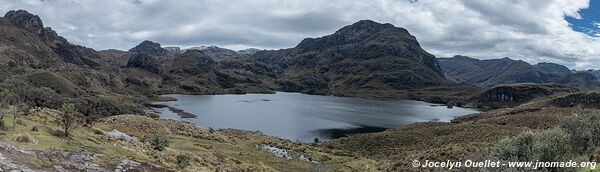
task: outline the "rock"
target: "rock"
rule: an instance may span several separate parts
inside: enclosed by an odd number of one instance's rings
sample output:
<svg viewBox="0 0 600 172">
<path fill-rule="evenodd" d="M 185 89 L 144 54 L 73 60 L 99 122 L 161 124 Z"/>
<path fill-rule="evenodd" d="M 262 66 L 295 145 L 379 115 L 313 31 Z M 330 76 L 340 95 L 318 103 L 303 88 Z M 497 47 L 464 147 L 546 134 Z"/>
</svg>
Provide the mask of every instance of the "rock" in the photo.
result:
<svg viewBox="0 0 600 172">
<path fill-rule="evenodd" d="M 114 172 L 121 172 L 133 170 L 140 166 L 141 164 L 141 163 L 131 160 L 127 158 L 123 158 L 115 168 Z"/>
<path fill-rule="evenodd" d="M 503 85 L 497 86 L 485 91 L 467 101 L 477 105 L 481 108 L 488 109 L 492 109 L 504 107 L 513 107 L 537 98 L 550 96 L 552 95 L 564 93 L 573 93 L 579 91 L 579 89 L 573 87 L 556 84 L 517 84 Z"/>
<path fill-rule="evenodd" d="M 202 73 L 206 73 L 213 72 L 214 68 L 214 60 L 199 50 L 187 50 L 186 52 L 179 56 L 174 59 L 171 67 L 173 71 L 183 72 L 188 74 L 197 75 Z"/>
<path fill-rule="evenodd" d="M 583 108 L 600 108 L 600 94 L 596 92 L 590 92 L 588 93 L 577 93 L 571 94 L 553 99 L 550 101 L 553 106 L 562 107 L 574 107 L 579 106 Z"/>
<path fill-rule="evenodd" d="M 130 49 L 129 52 L 144 54 L 148 54 L 152 56 L 159 57 L 167 56 L 168 50 L 162 48 L 160 44 L 147 40 L 145 40 L 135 47 Z"/>
<path fill-rule="evenodd" d="M 41 37 L 44 37 L 45 31 L 44 32 L 44 27 L 41 19 L 36 15 L 34 15 L 24 10 L 18 10 L 16 11 L 12 10 L 5 14 L 4 18 L 11 24 L 29 31 L 34 33 Z"/>
<path fill-rule="evenodd" d="M 148 54 L 144 53 L 140 54 L 134 54 L 130 59 L 127 64 L 127 67 L 134 68 L 139 68 L 147 71 L 152 73 L 159 74 L 162 72 L 162 68 L 163 68 L 159 60 L 156 58 Z"/>
</svg>

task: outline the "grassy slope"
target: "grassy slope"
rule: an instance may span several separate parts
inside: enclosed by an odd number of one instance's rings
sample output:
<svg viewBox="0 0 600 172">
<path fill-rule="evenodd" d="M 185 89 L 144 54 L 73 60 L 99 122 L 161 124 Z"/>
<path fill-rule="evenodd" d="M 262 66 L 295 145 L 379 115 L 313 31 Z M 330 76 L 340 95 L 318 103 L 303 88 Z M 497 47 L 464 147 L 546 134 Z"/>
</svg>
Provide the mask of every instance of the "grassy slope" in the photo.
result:
<svg viewBox="0 0 600 172">
<path fill-rule="evenodd" d="M 72 139 L 65 139 L 60 136 L 60 128 L 53 123 L 55 111 L 45 109 L 30 115 L 21 117 L 22 124 L 16 126 L 15 131 L 10 130 L 13 119 L 12 115 L 6 115 L 4 121 L 9 129 L 0 132 L 4 136 L 3 141 L 26 149 L 43 151 L 62 150 L 77 152 L 83 151 L 103 155 L 93 159 L 92 163 L 98 164 L 103 167 L 115 167 L 121 158 L 126 157 L 145 164 L 156 164 L 166 169 L 175 169 L 189 171 L 223 170 L 230 171 L 250 170 L 255 171 L 312 171 L 318 169 L 328 171 L 374 171 L 376 161 L 363 158 L 357 158 L 329 153 L 305 144 L 301 144 L 256 133 L 236 130 L 220 130 L 212 133 L 205 129 L 193 128 L 186 124 L 180 122 L 165 120 L 156 120 L 145 117 L 129 115 L 112 117 L 95 124 L 92 128 L 80 127 L 73 131 Z M 118 129 L 132 134 L 142 138 L 151 136 L 135 134 L 149 132 L 158 134 L 168 138 L 170 145 L 166 151 L 154 151 L 149 144 L 138 141 L 128 141 L 103 134 L 99 131 L 107 132 L 113 129 Z M 256 145 L 265 143 L 291 150 L 297 155 L 301 153 L 323 163 L 314 163 L 295 159 L 289 160 L 258 149 Z M 12 154 L 15 158 L 28 160 L 26 165 L 34 169 L 50 169 L 61 161 L 52 157 L 39 157 L 22 154 Z M 184 155 L 190 157 L 190 165 L 182 169 L 175 164 L 177 155 Z M 29 143 L 16 142 L 18 136 L 29 132 L 34 141 Z M 140 124 L 123 125 L 123 122 L 135 122 Z M 169 129 L 161 132 L 157 125 Z M 31 131 L 33 126 L 38 126 L 38 131 Z"/>
</svg>

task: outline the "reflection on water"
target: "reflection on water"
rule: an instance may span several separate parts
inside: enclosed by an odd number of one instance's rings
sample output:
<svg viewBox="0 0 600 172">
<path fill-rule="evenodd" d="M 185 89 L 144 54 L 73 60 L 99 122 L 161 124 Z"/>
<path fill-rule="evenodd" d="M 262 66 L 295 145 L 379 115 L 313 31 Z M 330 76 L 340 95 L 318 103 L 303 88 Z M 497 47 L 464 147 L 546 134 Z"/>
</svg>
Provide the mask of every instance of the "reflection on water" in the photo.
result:
<svg viewBox="0 0 600 172">
<path fill-rule="evenodd" d="M 474 110 L 455 107 L 451 109 L 433 104 L 418 101 L 406 100 L 376 100 L 357 98 L 307 95 L 303 94 L 279 92 L 275 94 L 220 95 L 165 95 L 177 98 L 177 101 L 160 103 L 197 115 L 197 119 L 185 119 L 192 123 L 202 127 L 223 128 L 234 128 L 255 131 L 260 131 L 266 134 L 277 136 L 288 139 L 306 142 L 312 142 L 316 137 L 320 140 L 327 140 L 341 137 L 354 133 L 377 132 L 390 128 L 417 122 L 432 121 L 448 122 L 455 117 L 478 112 Z M 158 108 L 157 111 L 161 114 L 161 118 L 180 119 L 177 115 L 171 112 L 166 108 Z"/>
</svg>

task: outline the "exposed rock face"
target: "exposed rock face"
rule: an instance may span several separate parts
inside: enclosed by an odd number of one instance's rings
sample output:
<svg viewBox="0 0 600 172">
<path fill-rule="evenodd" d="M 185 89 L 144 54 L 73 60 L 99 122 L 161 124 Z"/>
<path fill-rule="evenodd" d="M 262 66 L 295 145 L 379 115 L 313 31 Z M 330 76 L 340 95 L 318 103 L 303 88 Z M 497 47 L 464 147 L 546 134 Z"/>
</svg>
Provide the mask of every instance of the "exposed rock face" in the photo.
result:
<svg viewBox="0 0 600 172">
<path fill-rule="evenodd" d="M 162 66 L 159 60 L 149 54 L 145 53 L 141 54 L 134 54 L 130 59 L 127 64 L 127 67 L 141 68 L 142 69 L 156 74 L 160 74 L 162 71 Z"/>
<path fill-rule="evenodd" d="M 583 108 L 599 108 L 600 106 L 600 94 L 596 92 L 590 92 L 588 93 L 581 93 L 569 94 L 569 95 L 557 98 L 551 100 L 552 105 L 560 107 L 571 107 L 580 106 Z"/>
<path fill-rule="evenodd" d="M 560 93 L 573 93 L 579 91 L 579 89 L 573 87 L 555 84 L 512 84 L 510 85 L 502 85 L 494 87 L 468 100 L 470 102 L 479 105 L 479 108 L 490 109 L 505 107 L 512 107 L 527 102 L 536 98 L 545 97 Z"/>
<path fill-rule="evenodd" d="M 144 41 L 135 47 L 130 49 L 129 51 L 135 53 L 143 53 L 158 57 L 166 56 L 168 53 L 168 51 L 166 49 L 162 48 L 160 44 L 147 40 L 145 41 Z"/>
<path fill-rule="evenodd" d="M 208 56 L 199 50 L 187 50 L 185 53 L 175 58 L 172 65 L 172 71 L 176 71 L 183 72 L 195 75 L 211 72 L 214 70 L 214 61 Z"/>
<path fill-rule="evenodd" d="M 245 49 L 237 51 L 238 54 L 249 55 L 251 55 L 259 51 L 261 51 L 260 49 L 252 48 L 247 48 L 249 49 Z"/>
<path fill-rule="evenodd" d="M 15 11 L 10 11 L 3 17 L 11 24 L 17 26 L 40 36 L 40 37 L 44 37 L 45 30 L 41 19 L 36 15 L 34 15 L 26 11 L 22 10 L 19 10 Z"/>
<path fill-rule="evenodd" d="M 50 28 L 44 28 L 43 24 L 40 18 L 23 10 L 8 12 L 5 16 L 0 19 L 0 32 L 4 35 L 0 39 L 0 46 L 16 47 L 7 51 L 22 51 L 20 57 L 10 55 L 18 64 L 29 65 L 48 66 L 48 64 L 39 64 L 42 63 L 57 63 L 57 59 L 69 63 L 86 66 L 95 67 L 100 65 L 92 59 L 100 59 L 99 55 L 94 50 L 81 46 L 71 44 L 65 39 L 59 36 Z"/>
<path fill-rule="evenodd" d="M 236 51 L 231 50 L 214 46 L 209 46 L 205 47 L 195 47 L 188 49 L 191 50 L 200 50 L 215 61 L 232 60 L 240 60 L 240 59 L 242 55 L 237 53 Z"/>
<path fill-rule="evenodd" d="M 441 86 L 447 83 L 434 56 L 424 51 L 420 46 L 414 36 L 410 35 L 405 29 L 395 27 L 390 24 L 382 24 L 367 20 L 363 20 L 341 29 L 333 34 L 318 38 L 306 38 L 294 48 L 275 51 L 260 51 L 255 53 L 251 59 L 258 59 L 266 63 L 274 63 L 275 68 L 281 68 L 283 72 L 278 79 L 281 87 L 285 90 L 296 90 L 300 88 L 299 92 L 316 92 L 328 94 L 359 92 L 381 92 L 433 86 Z M 298 82 L 305 78 L 311 78 L 305 83 Z"/>
</svg>

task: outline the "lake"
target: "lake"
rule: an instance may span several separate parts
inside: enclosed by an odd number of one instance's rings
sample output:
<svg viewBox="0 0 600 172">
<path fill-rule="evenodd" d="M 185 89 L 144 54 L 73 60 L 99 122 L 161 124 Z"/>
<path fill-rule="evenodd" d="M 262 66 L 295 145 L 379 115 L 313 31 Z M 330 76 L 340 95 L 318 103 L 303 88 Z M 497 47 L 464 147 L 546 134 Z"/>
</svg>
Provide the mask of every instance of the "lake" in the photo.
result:
<svg viewBox="0 0 600 172">
<path fill-rule="evenodd" d="M 320 140 L 328 140 L 345 136 L 349 134 L 382 131 L 388 128 L 393 128 L 412 123 L 430 121 L 448 122 L 455 117 L 479 112 L 475 110 L 456 107 L 448 108 L 444 105 L 433 104 L 419 101 L 407 100 L 378 100 L 358 98 L 327 96 L 310 95 L 295 93 L 278 92 L 274 94 L 217 95 L 163 95 L 176 98 L 177 101 L 157 103 L 183 110 L 189 113 L 197 115 L 197 118 L 188 118 L 184 120 L 204 128 L 232 128 L 263 132 L 265 134 L 303 142 L 312 142 L 316 137 Z M 172 112 L 167 108 L 155 108 L 162 118 L 182 120 L 177 114 Z"/>
</svg>

